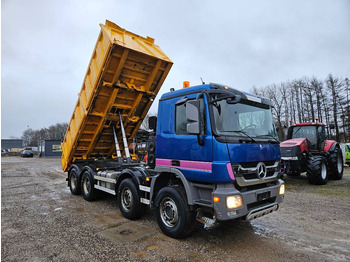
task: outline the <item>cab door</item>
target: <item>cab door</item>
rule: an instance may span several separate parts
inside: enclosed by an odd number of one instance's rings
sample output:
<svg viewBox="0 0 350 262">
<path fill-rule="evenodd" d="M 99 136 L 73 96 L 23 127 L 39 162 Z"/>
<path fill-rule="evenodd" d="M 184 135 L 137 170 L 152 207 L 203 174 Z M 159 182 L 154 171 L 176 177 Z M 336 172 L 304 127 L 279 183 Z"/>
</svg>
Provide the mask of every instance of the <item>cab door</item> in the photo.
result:
<svg viewBox="0 0 350 262">
<path fill-rule="evenodd" d="M 203 95 L 198 99 L 200 102 L 200 118 L 201 122 L 200 131 L 200 139 L 203 143 L 199 143 L 197 135 L 191 135 L 187 133 L 187 125 L 189 122 L 186 117 L 186 102 L 192 100 L 196 99 L 197 94 L 191 96 L 179 98 L 174 101 L 174 110 L 175 116 L 173 122 L 173 132 L 170 143 L 171 159 L 171 166 L 175 168 L 179 168 L 188 179 L 198 179 L 203 180 L 204 177 L 211 175 L 212 169 L 213 154 L 212 135 L 210 124 L 209 112 L 207 103 L 207 99 L 205 95 Z"/>
</svg>

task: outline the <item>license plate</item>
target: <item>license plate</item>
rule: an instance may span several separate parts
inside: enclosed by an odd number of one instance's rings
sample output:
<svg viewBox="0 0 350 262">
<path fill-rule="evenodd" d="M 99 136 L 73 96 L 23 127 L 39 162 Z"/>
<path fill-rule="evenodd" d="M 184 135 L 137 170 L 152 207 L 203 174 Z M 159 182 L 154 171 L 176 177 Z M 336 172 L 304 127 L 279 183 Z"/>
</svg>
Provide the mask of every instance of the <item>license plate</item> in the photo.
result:
<svg viewBox="0 0 350 262">
<path fill-rule="evenodd" d="M 270 198 L 270 192 L 262 192 L 264 193 L 257 194 L 257 201 L 262 201 L 267 199 Z"/>
</svg>

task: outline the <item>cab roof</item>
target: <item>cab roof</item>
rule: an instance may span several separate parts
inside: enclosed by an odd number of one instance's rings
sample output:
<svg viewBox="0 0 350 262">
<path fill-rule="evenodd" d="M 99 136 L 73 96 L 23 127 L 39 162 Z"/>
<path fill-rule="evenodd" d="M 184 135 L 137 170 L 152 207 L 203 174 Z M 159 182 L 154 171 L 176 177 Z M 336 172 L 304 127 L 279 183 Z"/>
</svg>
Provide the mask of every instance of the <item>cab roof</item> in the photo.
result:
<svg viewBox="0 0 350 262">
<path fill-rule="evenodd" d="M 190 87 L 181 89 L 171 92 L 166 93 L 162 95 L 161 100 L 165 100 L 170 99 L 177 97 L 191 94 L 195 93 L 206 92 L 204 91 L 210 92 L 210 90 L 216 90 L 220 91 L 224 93 L 231 93 L 234 95 L 238 95 L 247 100 L 253 101 L 254 102 L 266 104 L 270 106 L 273 106 L 272 102 L 270 99 L 246 92 L 235 89 L 228 86 L 214 83 L 209 83 L 211 84 L 204 84 Z"/>
<path fill-rule="evenodd" d="M 304 126 L 317 125 L 326 126 L 322 123 L 316 122 L 304 122 L 306 123 L 302 123 L 292 124 L 292 126 Z"/>
</svg>

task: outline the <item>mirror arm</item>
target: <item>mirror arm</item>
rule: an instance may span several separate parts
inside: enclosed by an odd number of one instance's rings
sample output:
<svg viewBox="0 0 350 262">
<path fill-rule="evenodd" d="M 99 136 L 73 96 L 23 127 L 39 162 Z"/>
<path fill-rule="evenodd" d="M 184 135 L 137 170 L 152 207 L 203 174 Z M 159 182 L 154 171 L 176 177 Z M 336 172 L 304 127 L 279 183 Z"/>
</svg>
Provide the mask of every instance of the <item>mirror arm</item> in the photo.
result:
<svg viewBox="0 0 350 262">
<path fill-rule="evenodd" d="M 205 144 L 203 139 L 201 139 L 200 134 L 197 134 L 197 139 L 198 143 L 200 146 L 204 146 L 204 144 Z M 202 97 L 204 97 L 204 95 L 205 94 L 201 93 L 197 95 L 196 100 L 198 100 Z"/>
<path fill-rule="evenodd" d="M 200 146 L 204 146 L 204 144 L 205 144 L 203 139 L 201 139 L 200 134 L 197 134 L 197 139 L 198 143 Z"/>
</svg>

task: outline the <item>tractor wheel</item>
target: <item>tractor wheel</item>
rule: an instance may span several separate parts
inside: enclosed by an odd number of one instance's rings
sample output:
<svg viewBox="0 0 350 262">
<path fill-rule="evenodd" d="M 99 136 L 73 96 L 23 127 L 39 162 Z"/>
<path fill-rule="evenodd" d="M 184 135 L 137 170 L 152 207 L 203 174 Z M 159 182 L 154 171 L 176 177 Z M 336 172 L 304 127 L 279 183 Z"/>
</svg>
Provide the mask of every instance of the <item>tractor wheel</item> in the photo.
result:
<svg viewBox="0 0 350 262">
<path fill-rule="evenodd" d="M 308 160 L 307 171 L 307 176 L 310 184 L 323 185 L 327 183 L 328 181 L 327 163 L 325 157 L 317 155 L 318 156 L 310 156 Z"/>
<path fill-rule="evenodd" d="M 338 180 L 342 179 L 343 173 L 343 158 L 342 153 L 339 147 L 335 147 L 334 151 L 330 152 L 330 154 L 328 160 L 328 168 L 329 178 L 331 179 Z"/>
</svg>

